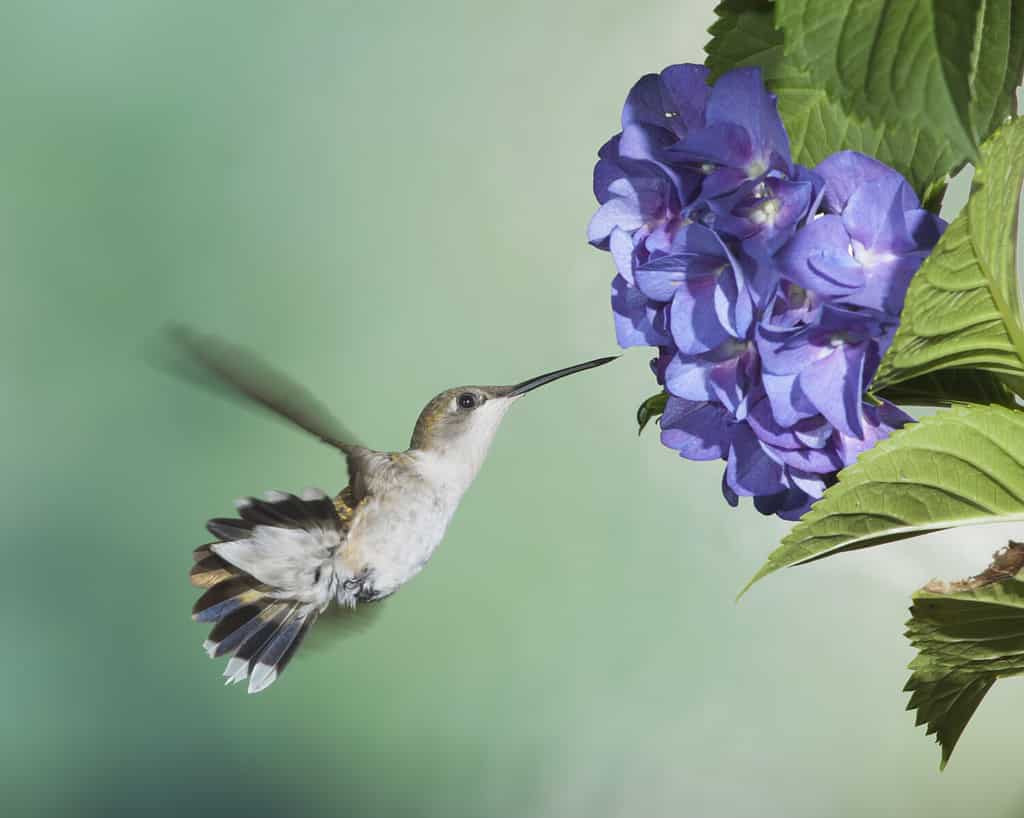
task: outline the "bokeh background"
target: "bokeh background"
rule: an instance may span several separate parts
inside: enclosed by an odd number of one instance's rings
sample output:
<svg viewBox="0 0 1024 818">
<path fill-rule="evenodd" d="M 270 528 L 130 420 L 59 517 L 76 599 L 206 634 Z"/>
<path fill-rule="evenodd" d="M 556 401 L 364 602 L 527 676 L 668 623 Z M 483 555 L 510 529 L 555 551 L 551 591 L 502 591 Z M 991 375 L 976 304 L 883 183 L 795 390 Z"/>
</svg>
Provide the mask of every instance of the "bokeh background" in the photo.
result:
<svg viewBox="0 0 1024 818">
<path fill-rule="evenodd" d="M 910 592 L 934 575 L 954 577 L 979 570 L 1008 533 L 997 528 L 938 535 L 780 573 L 735 604 L 734 596 L 787 527 L 722 501 L 718 465 L 681 462 L 649 431 L 638 440 L 632 413 L 653 388 L 644 351 L 532 395 L 512 413 L 429 569 L 383 607 L 373 627 L 305 648 L 282 681 L 258 697 L 219 684 L 221 666 L 202 654 L 186 572 L 206 518 L 230 513 L 232 498 L 270 488 L 342 487 L 346 476 L 337 454 L 270 418 L 173 381 L 147 365 L 145 352 L 165 322 L 176 319 L 247 344 L 312 388 L 373 446 L 403 448 L 422 403 L 454 383 L 507 382 L 612 351 L 608 257 L 585 245 L 594 151 L 615 130 L 626 89 L 641 73 L 701 57 L 712 0 L 621 2 L 196 2 L 192 0 L 6 0 L 0 30 L 0 214 L 3 554 L 0 768 L 5 815 L 570 816 L 1022 815 L 1020 716 L 1024 685 L 997 683 L 941 776 L 937 750 L 904 710 L 909 648 L 901 634 Z"/>
</svg>

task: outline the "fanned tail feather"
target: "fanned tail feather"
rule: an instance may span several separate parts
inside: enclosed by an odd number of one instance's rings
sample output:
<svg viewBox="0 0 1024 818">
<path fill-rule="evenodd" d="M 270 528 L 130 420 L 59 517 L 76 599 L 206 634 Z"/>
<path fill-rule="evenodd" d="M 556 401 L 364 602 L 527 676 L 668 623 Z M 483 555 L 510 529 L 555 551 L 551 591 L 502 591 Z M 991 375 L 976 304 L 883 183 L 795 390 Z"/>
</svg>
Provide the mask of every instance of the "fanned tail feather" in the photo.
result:
<svg viewBox="0 0 1024 818">
<path fill-rule="evenodd" d="M 279 492 L 268 492 L 263 500 L 251 498 L 237 503 L 241 519 L 212 519 L 206 526 L 220 541 L 197 547 L 189 577 L 193 585 L 205 589 L 193 608 L 193 620 L 215 624 L 203 646 L 211 658 L 230 657 L 223 675 L 229 684 L 248 679 L 249 693 L 262 691 L 278 678 L 292 658 L 312 625 L 334 597 L 338 586 L 334 556 L 344 539 L 344 526 L 333 502 L 321 492 L 305 492 L 302 498 Z"/>
<path fill-rule="evenodd" d="M 212 656 L 232 655 L 223 674 L 227 684 L 249 679 L 248 689 L 250 693 L 260 692 L 272 683 L 282 672 L 308 629 L 314 622 L 318 613 L 314 607 L 307 605 L 292 605 L 272 604 L 261 610 L 256 610 L 247 621 L 219 642 L 206 641 L 207 652 Z"/>
</svg>

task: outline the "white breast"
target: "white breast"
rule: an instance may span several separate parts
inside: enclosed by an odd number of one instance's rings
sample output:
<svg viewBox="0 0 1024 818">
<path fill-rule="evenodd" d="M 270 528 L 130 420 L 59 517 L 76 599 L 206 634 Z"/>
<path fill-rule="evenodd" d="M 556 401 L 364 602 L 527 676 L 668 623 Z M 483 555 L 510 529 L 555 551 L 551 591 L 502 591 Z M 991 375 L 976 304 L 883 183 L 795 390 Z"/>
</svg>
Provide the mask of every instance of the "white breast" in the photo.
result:
<svg viewBox="0 0 1024 818">
<path fill-rule="evenodd" d="M 350 577 L 365 573 L 377 596 L 384 596 L 393 592 L 419 572 L 441 541 L 463 494 L 472 479 L 464 470 L 450 467 L 431 453 L 411 452 L 402 455 L 396 463 L 375 476 L 368 486 L 370 495 L 357 511 L 340 556 Z"/>
</svg>

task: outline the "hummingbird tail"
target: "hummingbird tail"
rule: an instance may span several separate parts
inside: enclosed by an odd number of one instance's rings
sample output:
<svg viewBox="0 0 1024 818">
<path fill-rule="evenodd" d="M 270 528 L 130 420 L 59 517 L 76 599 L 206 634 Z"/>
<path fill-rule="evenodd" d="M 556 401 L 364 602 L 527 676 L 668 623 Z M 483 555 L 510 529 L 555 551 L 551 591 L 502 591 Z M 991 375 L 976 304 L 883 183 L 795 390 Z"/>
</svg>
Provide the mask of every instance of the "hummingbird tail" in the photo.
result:
<svg viewBox="0 0 1024 818">
<path fill-rule="evenodd" d="M 193 620 L 216 623 L 203 646 L 210 658 L 231 657 L 223 674 L 229 684 L 248 679 L 249 693 L 261 692 L 280 676 L 317 618 L 335 596 L 338 584 L 333 558 L 344 537 L 343 524 L 331 500 L 320 491 L 310 491 L 301 498 L 279 492 L 268 492 L 263 500 L 252 498 L 237 502 L 240 519 L 213 519 L 206 526 L 220 540 L 196 548 L 190 578 L 193 585 L 206 590 L 193 607 Z"/>
</svg>

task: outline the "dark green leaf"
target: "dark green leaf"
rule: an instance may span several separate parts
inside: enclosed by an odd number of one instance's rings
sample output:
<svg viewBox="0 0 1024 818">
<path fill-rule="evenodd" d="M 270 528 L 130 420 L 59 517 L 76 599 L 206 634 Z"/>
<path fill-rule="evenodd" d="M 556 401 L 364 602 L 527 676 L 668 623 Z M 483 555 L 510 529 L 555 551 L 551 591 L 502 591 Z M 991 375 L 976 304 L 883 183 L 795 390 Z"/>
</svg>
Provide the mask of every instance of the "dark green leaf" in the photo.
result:
<svg viewBox="0 0 1024 818">
<path fill-rule="evenodd" d="M 839 473 L 838 480 L 788 534 L 743 591 L 762 578 L 782 567 L 952 527 L 982 523 L 1024 520 L 1024 413 L 998 406 L 957 407 L 906 426 L 861 455 L 856 462 Z"/>
<path fill-rule="evenodd" d="M 950 369 L 930 373 L 897 383 L 877 393 L 881 397 L 898 404 L 927 407 L 946 407 L 960 403 L 997 404 L 1012 407 L 1016 405 L 1013 395 L 997 375 L 981 370 L 963 369 Z"/>
<path fill-rule="evenodd" d="M 651 419 L 662 414 L 664 411 L 668 396 L 666 392 L 661 392 L 646 399 L 637 410 L 638 434 L 642 432 Z"/>
<path fill-rule="evenodd" d="M 722 0 L 715 8 L 716 20 L 708 30 L 712 37 L 704 47 L 707 54 L 706 64 L 710 71 L 712 81 L 733 68 L 748 66 L 772 67 L 782 61 L 783 33 L 775 29 L 773 19 L 775 6 L 771 0 Z"/>
<path fill-rule="evenodd" d="M 897 334 L 874 379 L 875 389 L 884 389 L 902 380 L 949 368 L 978 368 L 1018 377 L 1024 375 L 1024 342 L 1015 263 L 1019 195 L 1024 175 L 1024 118 L 1018 118 L 1001 128 L 982 148 L 982 161 L 976 171 L 971 196 L 962 213 L 955 219 L 911 282 Z"/>
<path fill-rule="evenodd" d="M 978 139 L 982 141 L 999 128 L 1006 118 L 1016 112 L 1015 91 L 1024 73 L 1024 0 L 985 0 L 981 5 L 981 25 L 972 56 L 973 73 L 971 77 L 972 97 L 972 120 Z"/>
<path fill-rule="evenodd" d="M 912 693 L 907 709 L 916 711 L 916 724 L 927 724 L 927 734 L 935 734 L 941 749 L 941 767 L 945 766 L 960 736 L 977 707 L 996 679 L 1024 673 L 1024 544 L 1012 543 L 996 555 L 990 567 L 977 577 L 954 583 L 932 582 L 914 595 L 906 635 L 919 653 L 909 666 L 912 674 L 904 689 Z"/>
<path fill-rule="evenodd" d="M 809 72 L 816 85 L 824 87 L 831 97 L 842 101 L 847 111 L 891 127 L 910 127 L 938 135 L 953 148 L 953 162 L 975 159 L 977 152 L 976 130 L 971 120 L 971 79 L 978 71 L 986 75 L 998 55 L 990 57 L 976 46 L 976 37 L 986 40 L 977 4 L 966 2 L 938 2 L 925 0 L 777 0 L 777 22 L 785 32 L 786 53 Z"/>
</svg>

